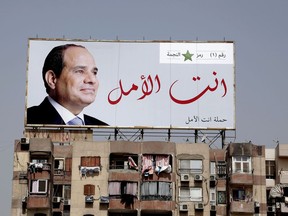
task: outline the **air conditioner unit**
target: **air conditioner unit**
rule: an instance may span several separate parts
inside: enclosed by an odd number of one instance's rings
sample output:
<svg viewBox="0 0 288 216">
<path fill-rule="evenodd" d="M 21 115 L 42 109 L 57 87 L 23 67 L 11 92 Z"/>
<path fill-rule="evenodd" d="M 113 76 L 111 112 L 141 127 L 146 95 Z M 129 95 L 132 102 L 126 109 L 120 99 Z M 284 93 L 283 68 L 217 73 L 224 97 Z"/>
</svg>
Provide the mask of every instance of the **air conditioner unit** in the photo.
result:
<svg viewBox="0 0 288 216">
<path fill-rule="evenodd" d="M 59 203 L 61 201 L 61 197 L 53 197 L 53 202 L 55 203 Z"/>
<path fill-rule="evenodd" d="M 22 199 L 22 203 L 27 203 L 27 196 L 24 196 Z"/>
<path fill-rule="evenodd" d="M 29 138 L 21 138 L 20 140 L 21 144 L 29 144 Z"/>
<path fill-rule="evenodd" d="M 216 206 L 215 205 L 211 205 L 210 210 L 211 211 L 216 211 Z"/>
<path fill-rule="evenodd" d="M 19 176 L 19 180 L 27 180 L 27 173 L 20 173 Z"/>
<path fill-rule="evenodd" d="M 181 174 L 180 179 L 182 182 L 185 182 L 189 181 L 190 177 L 189 174 Z"/>
<path fill-rule="evenodd" d="M 203 210 L 204 206 L 203 207 L 203 203 L 195 203 L 195 207 L 194 205 L 195 210 Z"/>
<path fill-rule="evenodd" d="M 124 169 L 128 169 L 129 165 L 128 167 L 128 161 L 124 161 Z"/>
<path fill-rule="evenodd" d="M 68 200 L 64 200 L 64 203 L 62 204 L 67 205 L 71 205 L 71 200 L 70 199 Z"/>
<path fill-rule="evenodd" d="M 85 196 L 85 203 L 93 203 L 94 201 L 94 197 L 92 196 Z"/>
<path fill-rule="evenodd" d="M 196 175 L 195 174 L 194 181 L 202 181 L 203 179 L 202 175 Z"/>
<path fill-rule="evenodd" d="M 180 204 L 180 206 L 179 210 L 182 211 L 188 211 L 188 205 L 186 204 Z"/>
<path fill-rule="evenodd" d="M 216 176 L 215 175 L 211 175 L 210 177 L 210 181 L 216 181 Z"/>
<path fill-rule="evenodd" d="M 20 142 L 21 146 L 20 144 L 21 150 L 29 150 L 29 139 L 27 138 L 21 138 Z"/>
<path fill-rule="evenodd" d="M 104 204 L 109 203 L 109 196 L 100 196 L 100 203 Z"/>
<path fill-rule="evenodd" d="M 255 202 L 254 205 L 256 208 L 259 207 L 260 207 L 260 203 L 259 202 Z"/>
<path fill-rule="evenodd" d="M 276 208 L 275 210 L 275 206 L 268 206 L 267 211 L 268 212 L 275 212 Z"/>
</svg>

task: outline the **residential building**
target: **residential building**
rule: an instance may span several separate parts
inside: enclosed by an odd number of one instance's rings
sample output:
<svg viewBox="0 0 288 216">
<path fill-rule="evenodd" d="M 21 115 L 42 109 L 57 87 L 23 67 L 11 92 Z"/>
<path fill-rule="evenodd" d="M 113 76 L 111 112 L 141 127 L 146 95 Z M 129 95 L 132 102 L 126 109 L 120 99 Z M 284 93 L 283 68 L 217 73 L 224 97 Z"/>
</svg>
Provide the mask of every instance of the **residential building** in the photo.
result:
<svg viewBox="0 0 288 216">
<path fill-rule="evenodd" d="M 227 148 L 227 188 L 228 194 L 227 198 L 229 203 L 227 206 L 229 215 L 249 214 L 252 215 L 255 213 L 260 214 L 266 214 L 266 188 L 265 161 L 265 146 L 257 146 L 250 143 L 230 143 Z"/>
<path fill-rule="evenodd" d="M 275 149 L 270 149 L 266 159 L 266 173 L 267 195 L 267 215 L 288 215 L 288 144 L 278 144 Z"/>
<path fill-rule="evenodd" d="M 269 197 L 270 191 L 274 189 L 277 183 L 287 183 L 285 177 L 288 166 L 288 157 L 285 152 L 286 145 L 280 145 L 274 150 L 265 151 L 265 146 L 258 146 L 251 143 L 229 143 L 222 149 L 211 149 L 207 143 L 194 143 L 184 142 L 180 143 L 164 141 L 129 141 L 117 140 L 93 141 L 91 131 L 76 131 L 64 131 L 61 136 L 57 131 L 41 137 L 27 133 L 25 138 L 15 141 L 13 181 L 12 215 L 43 216 L 77 216 L 81 215 L 90 216 L 95 215 L 116 216 L 125 215 L 136 216 L 159 215 L 164 216 L 213 215 L 270 215 L 277 212 L 277 201 L 280 208 L 283 213 L 286 207 L 282 197 L 273 203 Z M 279 169 L 279 176 L 275 171 Z"/>
</svg>

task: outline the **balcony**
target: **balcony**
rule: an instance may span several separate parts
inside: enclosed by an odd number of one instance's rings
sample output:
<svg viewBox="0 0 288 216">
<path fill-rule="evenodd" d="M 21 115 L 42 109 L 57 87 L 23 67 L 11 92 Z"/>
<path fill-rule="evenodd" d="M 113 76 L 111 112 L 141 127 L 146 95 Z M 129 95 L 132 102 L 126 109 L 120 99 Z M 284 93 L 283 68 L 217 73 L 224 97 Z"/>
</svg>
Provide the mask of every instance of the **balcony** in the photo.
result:
<svg viewBox="0 0 288 216">
<path fill-rule="evenodd" d="M 140 177 L 139 178 L 139 173 L 137 172 L 117 172 L 112 171 L 110 172 L 109 173 L 109 181 L 139 181 Z"/>
<path fill-rule="evenodd" d="M 120 210 L 129 209 L 131 210 L 136 209 L 134 210 L 139 209 L 139 200 L 135 199 L 132 200 L 134 201 L 130 203 L 124 202 L 122 201 L 124 200 L 118 199 L 109 199 L 109 210 Z"/>
<path fill-rule="evenodd" d="M 63 202 L 53 202 L 52 205 L 52 211 L 55 212 L 62 212 L 63 210 Z"/>
<path fill-rule="evenodd" d="M 250 201 L 251 202 L 241 201 L 232 201 L 230 207 L 230 212 L 233 213 L 254 213 L 254 202 Z"/>
<path fill-rule="evenodd" d="M 28 166 L 28 171 L 27 169 L 28 176 L 27 174 L 28 179 L 32 179 L 30 178 L 37 179 L 50 179 L 51 177 L 51 164 L 49 163 L 29 163 Z"/>
<path fill-rule="evenodd" d="M 54 183 L 63 184 L 70 184 L 71 182 L 71 171 L 66 171 L 62 170 L 61 173 L 58 169 L 56 173 L 56 171 L 54 171 L 54 179 L 53 177 Z"/>
<path fill-rule="evenodd" d="M 143 210 L 161 210 L 165 209 L 166 211 L 170 211 L 175 210 L 175 202 L 173 201 L 168 201 L 152 200 L 145 200 L 140 202 L 140 208 Z"/>
<path fill-rule="evenodd" d="M 138 169 L 139 169 L 137 164 L 138 160 L 138 156 L 136 155 L 127 155 L 111 154 L 110 159 L 109 169 L 112 170 L 113 170 L 138 171 Z"/>
<path fill-rule="evenodd" d="M 51 170 L 51 164 L 49 163 L 29 163 L 28 166 L 28 170 L 30 173 L 34 173 L 39 172 L 46 171 L 50 172 Z"/>
<path fill-rule="evenodd" d="M 27 209 L 46 209 L 50 208 L 50 201 L 49 197 L 35 196 L 31 196 L 27 197 Z"/>
<path fill-rule="evenodd" d="M 237 173 L 232 173 L 230 177 L 230 184 L 234 184 L 249 185 L 253 185 L 253 175 L 250 173 L 241 173 L 235 172 Z"/>
</svg>

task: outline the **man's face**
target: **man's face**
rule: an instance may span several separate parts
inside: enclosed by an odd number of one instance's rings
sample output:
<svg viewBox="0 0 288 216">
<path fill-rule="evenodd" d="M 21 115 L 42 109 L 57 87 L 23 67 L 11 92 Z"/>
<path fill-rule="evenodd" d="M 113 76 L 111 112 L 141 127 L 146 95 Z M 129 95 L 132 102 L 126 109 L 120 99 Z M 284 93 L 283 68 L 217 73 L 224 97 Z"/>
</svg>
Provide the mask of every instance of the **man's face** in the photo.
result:
<svg viewBox="0 0 288 216">
<path fill-rule="evenodd" d="M 54 91 L 57 102 L 72 112 L 72 113 L 77 114 L 83 110 L 83 108 L 94 102 L 98 88 L 99 84 L 97 77 L 97 68 L 93 56 L 89 53 L 87 49 L 79 47 L 70 47 L 65 51 L 64 56 L 64 66 L 61 74 L 59 78 L 56 78 L 56 82 Z"/>
</svg>

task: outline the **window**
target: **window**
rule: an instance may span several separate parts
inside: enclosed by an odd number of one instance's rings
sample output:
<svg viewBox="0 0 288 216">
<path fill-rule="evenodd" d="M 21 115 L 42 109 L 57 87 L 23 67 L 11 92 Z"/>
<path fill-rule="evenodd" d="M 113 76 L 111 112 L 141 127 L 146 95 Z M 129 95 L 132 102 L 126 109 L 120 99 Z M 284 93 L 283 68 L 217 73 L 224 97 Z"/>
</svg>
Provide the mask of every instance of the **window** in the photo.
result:
<svg viewBox="0 0 288 216">
<path fill-rule="evenodd" d="M 115 154 L 111 154 L 110 157 L 110 169 L 129 169 L 138 170 L 138 155 L 133 155 Z"/>
<path fill-rule="evenodd" d="M 202 201 L 202 188 L 190 188 L 191 201 Z"/>
<path fill-rule="evenodd" d="M 181 187 L 180 190 L 179 197 L 179 201 L 186 201 L 201 202 L 203 198 L 202 193 L 202 188 L 193 188 L 185 187 Z"/>
<path fill-rule="evenodd" d="M 272 189 L 267 189 L 266 192 L 266 196 L 267 206 L 272 206 L 276 204 L 276 199 L 271 196 L 270 195 L 270 190 Z"/>
<path fill-rule="evenodd" d="M 216 163 L 214 162 L 210 162 L 210 173 L 211 175 L 215 175 L 216 173 Z"/>
<path fill-rule="evenodd" d="M 252 188 L 245 188 L 247 189 L 240 188 L 236 188 L 232 190 L 233 201 L 244 201 L 249 202 L 253 201 L 252 190 Z"/>
<path fill-rule="evenodd" d="M 65 199 L 63 200 L 67 200 L 71 199 L 71 185 L 62 185 L 54 184 L 53 187 L 53 196 L 56 197 L 61 197 Z"/>
<path fill-rule="evenodd" d="M 171 173 L 172 169 L 171 164 L 172 164 L 170 160 L 172 160 L 171 159 L 170 155 L 143 155 L 142 158 L 142 174 L 147 175 L 151 175 L 155 172 L 157 175 L 161 173 L 161 172 L 170 173 Z"/>
<path fill-rule="evenodd" d="M 63 170 L 64 172 L 64 158 L 60 159 L 60 158 L 56 159 L 54 161 L 54 174 L 58 175 L 62 175 L 64 174 Z"/>
<path fill-rule="evenodd" d="M 203 166 L 202 161 L 203 160 L 180 160 L 180 170 L 179 168 L 180 173 L 202 173 Z"/>
<path fill-rule="evenodd" d="M 65 158 L 65 170 L 66 174 L 67 172 L 71 172 L 72 168 L 72 158 Z"/>
<path fill-rule="evenodd" d="M 148 182 L 143 182 L 141 186 L 141 200 L 172 200 L 172 195 L 171 184 L 170 182 L 146 181 Z"/>
<path fill-rule="evenodd" d="M 137 183 L 133 182 L 124 182 L 126 181 L 120 182 L 121 181 L 117 182 L 109 182 L 108 191 L 109 189 L 109 196 L 112 198 L 121 198 L 122 195 L 126 194 L 134 196 L 137 196 Z"/>
<path fill-rule="evenodd" d="M 188 187 L 184 188 L 182 188 L 184 187 L 180 188 L 179 197 L 179 201 L 190 201 L 190 189 Z"/>
<path fill-rule="evenodd" d="M 236 156 L 232 158 L 233 164 L 232 163 L 233 169 L 233 173 L 239 172 L 242 173 L 251 173 L 251 157 L 243 156 Z"/>
<path fill-rule="evenodd" d="M 245 200 L 245 190 L 241 189 L 235 189 L 237 190 L 233 190 L 233 195 L 232 193 L 233 197 L 233 200 L 236 201 Z"/>
<path fill-rule="evenodd" d="M 217 194 L 217 200 L 218 204 L 226 204 L 226 191 L 218 191 Z"/>
<path fill-rule="evenodd" d="M 88 167 L 92 167 L 101 166 L 101 160 L 100 156 L 88 156 L 84 157 L 81 157 L 81 166 Z"/>
<path fill-rule="evenodd" d="M 134 200 L 137 196 L 137 190 L 138 184 L 134 182 L 126 182 L 122 181 L 124 182 L 109 182 L 108 190 L 109 192 L 109 198 L 112 199 L 121 199 L 121 203 L 124 204 L 125 204 L 126 207 L 134 204 Z"/>
<path fill-rule="evenodd" d="M 45 194 L 47 193 L 47 189 L 48 185 L 47 182 L 49 181 L 45 180 L 31 180 L 30 191 L 31 194 Z"/>
<path fill-rule="evenodd" d="M 210 205 L 216 205 L 216 188 L 210 188 Z"/>
<path fill-rule="evenodd" d="M 64 199 L 67 200 L 71 199 L 71 185 L 64 185 Z"/>
<path fill-rule="evenodd" d="M 84 186 L 84 195 L 88 196 L 95 195 L 95 185 L 89 184 L 85 185 Z"/>
<path fill-rule="evenodd" d="M 275 165 L 275 161 L 268 161 L 270 160 L 266 161 L 266 179 L 274 179 L 276 178 Z"/>
<path fill-rule="evenodd" d="M 58 185 L 53 185 L 53 196 L 56 197 L 63 197 L 63 185 L 60 185 L 56 184 Z"/>
<path fill-rule="evenodd" d="M 220 178 L 225 178 L 226 176 L 226 162 L 224 161 L 218 161 L 216 165 L 217 173 L 217 177 Z"/>
<path fill-rule="evenodd" d="M 87 156 L 85 157 L 81 157 L 81 165 L 79 167 L 82 177 L 92 176 L 96 173 L 99 173 L 101 169 L 101 164 L 100 159 L 102 159 L 98 156 Z"/>
</svg>

